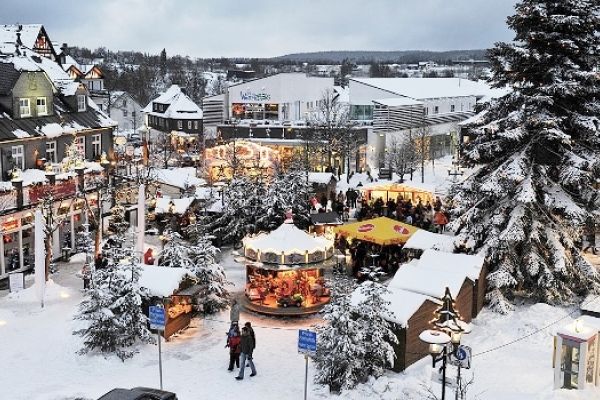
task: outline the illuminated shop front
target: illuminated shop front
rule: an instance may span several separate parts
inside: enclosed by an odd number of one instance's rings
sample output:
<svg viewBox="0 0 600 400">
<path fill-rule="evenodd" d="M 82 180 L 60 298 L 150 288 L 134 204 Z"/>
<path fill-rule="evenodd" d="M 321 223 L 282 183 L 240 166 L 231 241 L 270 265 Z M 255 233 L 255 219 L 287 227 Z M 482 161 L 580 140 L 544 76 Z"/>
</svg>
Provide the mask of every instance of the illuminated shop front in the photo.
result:
<svg viewBox="0 0 600 400">
<path fill-rule="evenodd" d="M 251 310 L 266 314 L 281 315 L 299 315 L 317 312 L 329 301 L 330 291 L 325 282 L 325 278 L 335 263 L 332 257 L 334 253 L 333 241 L 322 236 L 314 236 L 297 228 L 291 222 L 287 221 L 277 229 L 269 233 L 244 238 L 244 251 L 246 270 L 245 307 Z"/>
<path fill-rule="evenodd" d="M 267 177 L 272 176 L 275 168 L 279 160 L 279 153 L 271 148 L 247 141 L 232 141 L 232 142 L 206 149 L 206 165 L 210 181 L 227 181 L 232 178 L 235 166 L 240 174 L 250 177 L 256 177 L 260 176 Z"/>
</svg>

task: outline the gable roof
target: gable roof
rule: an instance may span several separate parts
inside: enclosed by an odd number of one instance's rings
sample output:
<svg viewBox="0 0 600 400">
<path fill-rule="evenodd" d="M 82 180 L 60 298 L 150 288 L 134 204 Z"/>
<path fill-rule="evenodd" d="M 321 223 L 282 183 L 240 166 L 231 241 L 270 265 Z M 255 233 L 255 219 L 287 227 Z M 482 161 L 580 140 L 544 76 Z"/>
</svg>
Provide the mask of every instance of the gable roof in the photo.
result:
<svg viewBox="0 0 600 400">
<path fill-rule="evenodd" d="M 7 54 L 15 52 L 15 43 L 17 42 L 17 38 L 20 37 L 22 45 L 29 49 L 33 49 L 36 41 L 40 32 L 43 28 L 42 24 L 9 24 L 0 26 L 0 52 Z"/>
<path fill-rule="evenodd" d="M 12 89 L 19 78 L 21 73 L 14 68 L 14 64 L 10 63 L 0 63 L 0 95 L 6 95 L 12 91 Z"/>
<path fill-rule="evenodd" d="M 173 85 L 151 102 L 141 111 L 159 117 L 175 119 L 203 119 L 203 113 L 199 106 L 194 103 L 182 90 L 178 85 Z M 157 113 L 153 112 L 153 103 L 168 105 L 165 113 Z"/>
</svg>

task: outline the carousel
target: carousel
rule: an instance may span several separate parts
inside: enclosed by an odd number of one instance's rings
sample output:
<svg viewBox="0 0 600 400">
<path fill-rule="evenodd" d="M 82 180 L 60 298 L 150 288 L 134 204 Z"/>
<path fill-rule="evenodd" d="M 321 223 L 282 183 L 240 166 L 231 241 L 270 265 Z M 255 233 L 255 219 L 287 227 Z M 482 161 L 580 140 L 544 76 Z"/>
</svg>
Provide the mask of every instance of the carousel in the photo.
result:
<svg viewBox="0 0 600 400">
<path fill-rule="evenodd" d="M 280 315 L 303 315 L 318 312 L 329 300 L 330 292 L 325 283 L 325 274 L 332 270 L 335 264 L 333 240 L 320 236 L 314 236 L 295 227 L 290 219 L 274 231 L 247 237 L 243 240 L 244 260 L 246 267 L 246 283 L 244 301 L 246 308 L 263 314 Z"/>
</svg>

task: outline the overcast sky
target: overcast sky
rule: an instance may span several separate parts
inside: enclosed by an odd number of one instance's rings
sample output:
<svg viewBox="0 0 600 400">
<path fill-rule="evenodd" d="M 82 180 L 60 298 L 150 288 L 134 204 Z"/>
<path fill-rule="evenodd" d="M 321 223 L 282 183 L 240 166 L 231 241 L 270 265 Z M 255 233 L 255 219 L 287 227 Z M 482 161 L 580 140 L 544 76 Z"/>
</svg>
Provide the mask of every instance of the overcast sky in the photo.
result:
<svg viewBox="0 0 600 400">
<path fill-rule="evenodd" d="M 506 26 L 506 17 L 512 13 L 516 0 L 240 0 L 102 0 L 96 1 L 52 0 L 0 0 L 0 23 L 43 23 L 52 41 L 93 48 L 104 46 L 112 50 L 136 50 L 155 54 L 165 47 L 169 55 L 178 54 L 194 57 L 268 57 L 300 52 L 331 50 L 441 50 L 489 48 L 494 42 L 511 40 L 513 36 Z"/>
</svg>

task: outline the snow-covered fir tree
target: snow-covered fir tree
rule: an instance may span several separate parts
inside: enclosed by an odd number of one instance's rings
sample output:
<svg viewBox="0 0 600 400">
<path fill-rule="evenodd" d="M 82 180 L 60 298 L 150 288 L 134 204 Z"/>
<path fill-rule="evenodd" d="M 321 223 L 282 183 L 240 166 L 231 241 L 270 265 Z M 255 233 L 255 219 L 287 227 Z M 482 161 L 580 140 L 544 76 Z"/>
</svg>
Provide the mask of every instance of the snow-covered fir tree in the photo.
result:
<svg viewBox="0 0 600 400">
<path fill-rule="evenodd" d="M 158 265 L 171 268 L 184 268 L 191 271 L 195 269 L 195 265 L 194 261 L 190 255 L 192 253 L 190 244 L 184 240 L 178 232 L 167 231 L 163 233 L 164 241 L 165 239 L 164 249 L 159 253 L 158 260 Z"/>
<path fill-rule="evenodd" d="M 581 226 L 588 217 L 597 218 L 600 198 L 594 184 L 600 175 L 600 81 L 600 77 L 594 69 L 598 62 L 599 47 L 600 3 L 596 0 L 524 0 L 516 5 L 516 14 L 508 18 L 508 26 L 516 32 L 514 43 L 498 43 L 490 52 L 493 84 L 497 87 L 509 87 L 510 93 L 489 104 L 475 120 L 469 130 L 471 141 L 464 148 L 463 161 L 469 164 L 483 164 L 482 168 L 453 190 L 450 200 L 453 205 L 454 227 L 464 248 L 470 252 L 482 251 L 490 261 L 491 272 L 488 277 L 488 299 L 494 309 L 504 313 L 512 308 L 512 300 L 520 296 L 550 303 L 570 302 L 590 290 L 598 290 L 598 277 L 593 267 L 583 258 L 580 250 Z"/>
<path fill-rule="evenodd" d="M 133 240 L 128 240 L 121 248 L 111 247 L 106 250 L 108 263 L 105 268 L 96 269 L 92 274 L 91 289 L 87 291 L 79 307 L 78 313 L 75 318 L 86 322 L 87 326 L 73 333 L 83 337 L 85 343 L 79 353 L 84 354 L 95 351 L 107 354 L 115 354 L 122 360 L 132 357 L 135 353 L 134 344 L 152 342 L 152 337 L 147 324 L 147 318 L 142 311 L 142 300 L 148 296 L 146 291 L 141 289 L 138 284 L 141 270 L 133 245 Z"/>
<path fill-rule="evenodd" d="M 364 372 L 368 377 L 372 376 L 377 378 L 384 374 L 385 368 L 393 366 L 395 355 L 392 345 L 398 342 L 397 338 L 392 330 L 390 321 L 393 317 L 389 310 L 389 306 L 390 302 L 384 299 L 385 294 L 388 292 L 386 287 L 376 282 L 369 281 L 362 283 L 359 289 L 362 299 L 356 308 L 356 321 L 361 327 L 363 334 L 365 366 Z"/>
<path fill-rule="evenodd" d="M 314 379 L 316 383 L 329 386 L 330 391 L 337 393 L 342 390 L 354 388 L 364 378 L 366 348 L 363 339 L 362 325 L 352 317 L 356 310 L 352 303 L 351 297 L 355 287 L 354 281 L 340 276 L 330 282 L 332 295 L 330 303 L 326 305 L 323 311 L 323 317 L 325 324 L 317 327 L 316 329 L 319 340 L 314 360 L 316 369 Z"/>
</svg>

